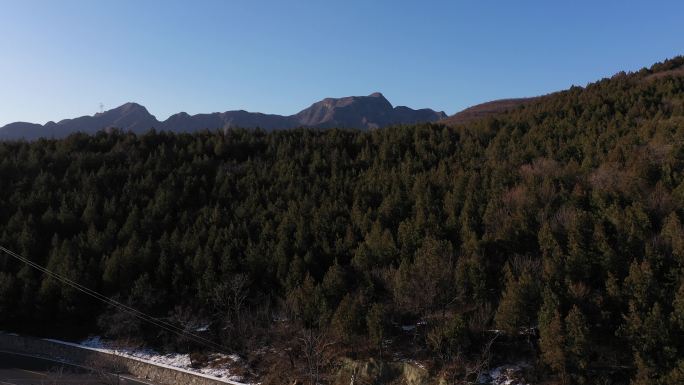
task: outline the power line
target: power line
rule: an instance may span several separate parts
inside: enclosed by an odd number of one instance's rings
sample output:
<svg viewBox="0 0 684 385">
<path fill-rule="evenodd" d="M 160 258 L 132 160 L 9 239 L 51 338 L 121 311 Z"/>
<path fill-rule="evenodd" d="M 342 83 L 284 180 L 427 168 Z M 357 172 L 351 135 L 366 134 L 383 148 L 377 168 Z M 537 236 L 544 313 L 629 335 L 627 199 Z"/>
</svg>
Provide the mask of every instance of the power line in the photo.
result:
<svg viewBox="0 0 684 385">
<path fill-rule="evenodd" d="M 220 351 L 226 353 L 228 352 L 224 347 L 207 339 L 171 324 L 158 319 L 140 311 L 103 295 L 73 281 L 57 273 L 51 271 L 17 254 L 12 251 L 0 246 L 0 250 L 13 257 L 75 289 L 117 308 L 142 320 L 150 323 L 174 334 L 191 339 L 193 341 Z"/>
<path fill-rule="evenodd" d="M 46 274 L 65 284 L 70 286 L 103 302 L 119 309 L 140 319 L 153 324 L 165 330 L 190 339 L 201 344 L 223 352 L 227 352 L 224 347 L 214 342 L 171 324 L 158 319 L 103 295 L 77 283 L 57 273 L 51 271 L 1 246 L 0 250 L 13 257 Z"/>
<path fill-rule="evenodd" d="M 179 336 L 187 338 L 195 342 L 223 353 L 231 353 L 225 348 L 219 344 L 162 320 L 156 318 L 138 310 L 103 295 L 46 268 L 33 262 L 10 250 L 4 247 L 0 246 L 0 251 L 14 258 L 75 289 L 97 299 L 122 311 L 133 316 Z"/>
</svg>

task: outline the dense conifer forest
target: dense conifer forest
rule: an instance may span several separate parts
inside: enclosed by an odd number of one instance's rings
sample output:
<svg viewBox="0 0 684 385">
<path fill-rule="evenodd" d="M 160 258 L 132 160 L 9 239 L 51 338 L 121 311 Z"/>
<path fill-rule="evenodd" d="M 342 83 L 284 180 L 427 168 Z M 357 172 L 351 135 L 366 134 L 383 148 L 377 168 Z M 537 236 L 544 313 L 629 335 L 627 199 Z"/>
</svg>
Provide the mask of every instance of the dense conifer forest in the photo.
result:
<svg viewBox="0 0 684 385">
<path fill-rule="evenodd" d="M 268 133 L 258 130 L 174 134 L 153 131 L 141 136 L 116 131 L 93 136 L 74 134 L 63 140 L 0 143 L 0 244 L 65 277 L 177 326 L 194 330 L 264 367 L 254 353 L 265 347 L 290 346 L 280 350 L 286 363 L 268 363 L 296 378 L 307 341 L 330 341 L 328 357 L 391 359 L 399 354 L 423 362 L 431 372 L 451 382 L 474 381 L 478 366 L 523 358 L 532 364 L 534 379 L 569 384 L 684 384 L 684 59 L 680 57 L 645 69 L 540 98 L 507 113 L 452 127 L 436 124 L 393 127 L 371 131 L 295 129 Z M 174 349 L 202 349 L 68 287 L 4 254 L 0 258 L 0 330 L 75 338 L 96 334 Z M 321 360 L 323 382 L 335 359 Z"/>
</svg>

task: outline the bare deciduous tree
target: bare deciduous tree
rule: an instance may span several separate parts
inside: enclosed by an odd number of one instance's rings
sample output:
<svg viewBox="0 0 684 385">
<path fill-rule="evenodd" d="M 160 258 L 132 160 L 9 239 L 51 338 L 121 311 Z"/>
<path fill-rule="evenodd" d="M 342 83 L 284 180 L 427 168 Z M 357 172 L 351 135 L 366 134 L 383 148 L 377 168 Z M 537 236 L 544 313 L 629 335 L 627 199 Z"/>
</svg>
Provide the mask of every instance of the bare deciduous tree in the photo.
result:
<svg viewBox="0 0 684 385">
<path fill-rule="evenodd" d="M 236 319 L 238 326 L 242 324 L 242 310 L 247 297 L 249 281 L 248 277 L 244 274 L 235 274 L 229 282 L 231 309 Z"/>
<path fill-rule="evenodd" d="M 303 355 L 306 361 L 307 372 L 311 385 L 317 385 L 321 382 L 322 372 L 331 359 L 331 347 L 336 343 L 330 339 L 328 335 L 319 331 L 310 329 L 304 329 L 299 339 L 302 345 L 302 349 Z"/>
<path fill-rule="evenodd" d="M 492 347 L 494 343 L 499 336 L 496 332 L 488 341 L 483 347 L 480 354 L 473 360 L 468 364 L 465 365 L 465 371 L 463 379 L 465 383 L 474 377 L 475 379 L 479 378 L 483 371 L 489 367 L 491 361 L 492 355 Z"/>
<path fill-rule="evenodd" d="M 234 324 L 239 328 L 242 320 L 242 315 L 245 303 L 248 295 L 249 283 L 249 278 L 244 274 L 235 274 L 227 281 L 220 284 L 214 289 L 213 296 L 213 300 L 215 311 L 222 316 L 227 315 L 232 319 Z"/>
</svg>

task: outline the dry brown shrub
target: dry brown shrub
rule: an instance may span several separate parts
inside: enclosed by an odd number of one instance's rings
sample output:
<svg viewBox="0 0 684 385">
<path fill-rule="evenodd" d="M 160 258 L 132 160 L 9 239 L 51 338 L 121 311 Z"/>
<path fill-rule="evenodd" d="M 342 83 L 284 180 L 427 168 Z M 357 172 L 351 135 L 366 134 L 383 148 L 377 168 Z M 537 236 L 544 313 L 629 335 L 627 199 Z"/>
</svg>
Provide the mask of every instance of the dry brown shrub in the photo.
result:
<svg viewBox="0 0 684 385">
<path fill-rule="evenodd" d="M 557 210 L 551 219 L 551 226 L 554 231 L 561 229 L 569 229 L 577 218 L 578 214 L 576 208 L 564 206 Z"/>
<path fill-rule="evenodd" d="M 529 199 L 529 195 L 526 186 L 522 185 L 517 185 L 508 190 L 501 195 L 501 200 L 505 207 L 509 208 L 510 211 L 517 209 L 526 207 L 528 203 Z"/>
<path fill-rule="evenodd" d="M 670 212 L 674 209 L 674 203 L 671 195 L 668 191 L 663 185 L 662 182 L 658 182 L 651 192 L 648 198 L 648 209 L 657 213 L 663 216 Z"/>
<path fill-rule="evenodd" d="M 549 158 L 537 158 L 531 163 L 522 165 L 519 170 L 520 176 L 527 181 L 531 181 L 535 178 L 539 178 L 550 177 L 555 178 L 560 176 L 561 168 L 558 162 Z"/>
<path fill-rule="evenodd" d="M 593 189 L 608 192 L 613 192 L 619 190 L 619 183 L 623 173 L 620 171 L 617 163 L 610 162 L 602 164 L 593 172 L 589 175 L 589 182 Z"/>
<path fill-rule="evenodd" d="M 580 301 L 586 298 L 590 294 L 591 290 L 584 282 L 574 282 L 568 285 L 568 292 L 573 299 Z"/>
</svg>

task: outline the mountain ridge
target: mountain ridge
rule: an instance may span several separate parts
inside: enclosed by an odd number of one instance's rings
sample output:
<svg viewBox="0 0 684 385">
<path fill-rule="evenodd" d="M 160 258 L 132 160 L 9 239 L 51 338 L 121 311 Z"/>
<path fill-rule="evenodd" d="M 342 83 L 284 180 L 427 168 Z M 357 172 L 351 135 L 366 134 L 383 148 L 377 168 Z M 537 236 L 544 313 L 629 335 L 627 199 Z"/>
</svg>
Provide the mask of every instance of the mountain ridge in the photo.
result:
<svg viewBox="0 0 684 385">
<path fill-rule="evenodd" d="M 43 125 L 25 122 L 16 122 L 0 127 L 0 140 L 32 140 L 40 138 L 62 138 L 76 132 L 94 134 L 100 131 L 115 128 L 140 134 L 153 129 L 174 132 L 192 132 L 205 129 L 214 130 L 223 130 L 234 127 L 251 128 L 259 127 L 268 131 L 301 127 L 319 128 L 323 129 L 337 127 L 369 130 L 393 125 L 440 121 L 448 116 L 443 112 L 425 108 L 416 110 L 403 106 L 393 106 L 379 91 L 366 96 L 351 96 L 339 98 L 326 98 L 317 102 L 293 115 L 280 115 L 238 110 L 190 115 L 185 112 L 178 112 L 161 122 L 142 105 L 134 102 L 128 102 L 115 108 L 94 114 L 61 120 L 57 122 L 51 121 Z"/>
<path fill-rule="evenodd" d="M 557 91 L 542 95 L 526 97 L 496 99 L 473 105 L 445 118 L 440 120 L 439 123 L 452 126 L 468 124 L 478 120 L 490 117 L 495 117 L 520 108 L 528 107 L 558 95 L 564 92 L 568 92 L 572 87 L 570 89 Z M 666 76 L 679 77 L 684 77 L 684 57 L 678 56 L 663 62 L 654 64 L 650 69 L 644 68 L 636 72 L 626 73 L 624 70 L 615 74 L 609 79 L 634 77 L 641 74 L 638 81 L 652 81 Z M 608 80 L 608 77 L 598 81 Z"/>
<path fill-rule="evenodd" d="M 456 125 L 469 123 L 476 120 L 507 112 L 542 99 L 545 96 L 537 96 L 535 97 L 509 98 L 493 100 L 470 106 L 444 119 L 439 122 L 448 125 Z"/>
</svg>

